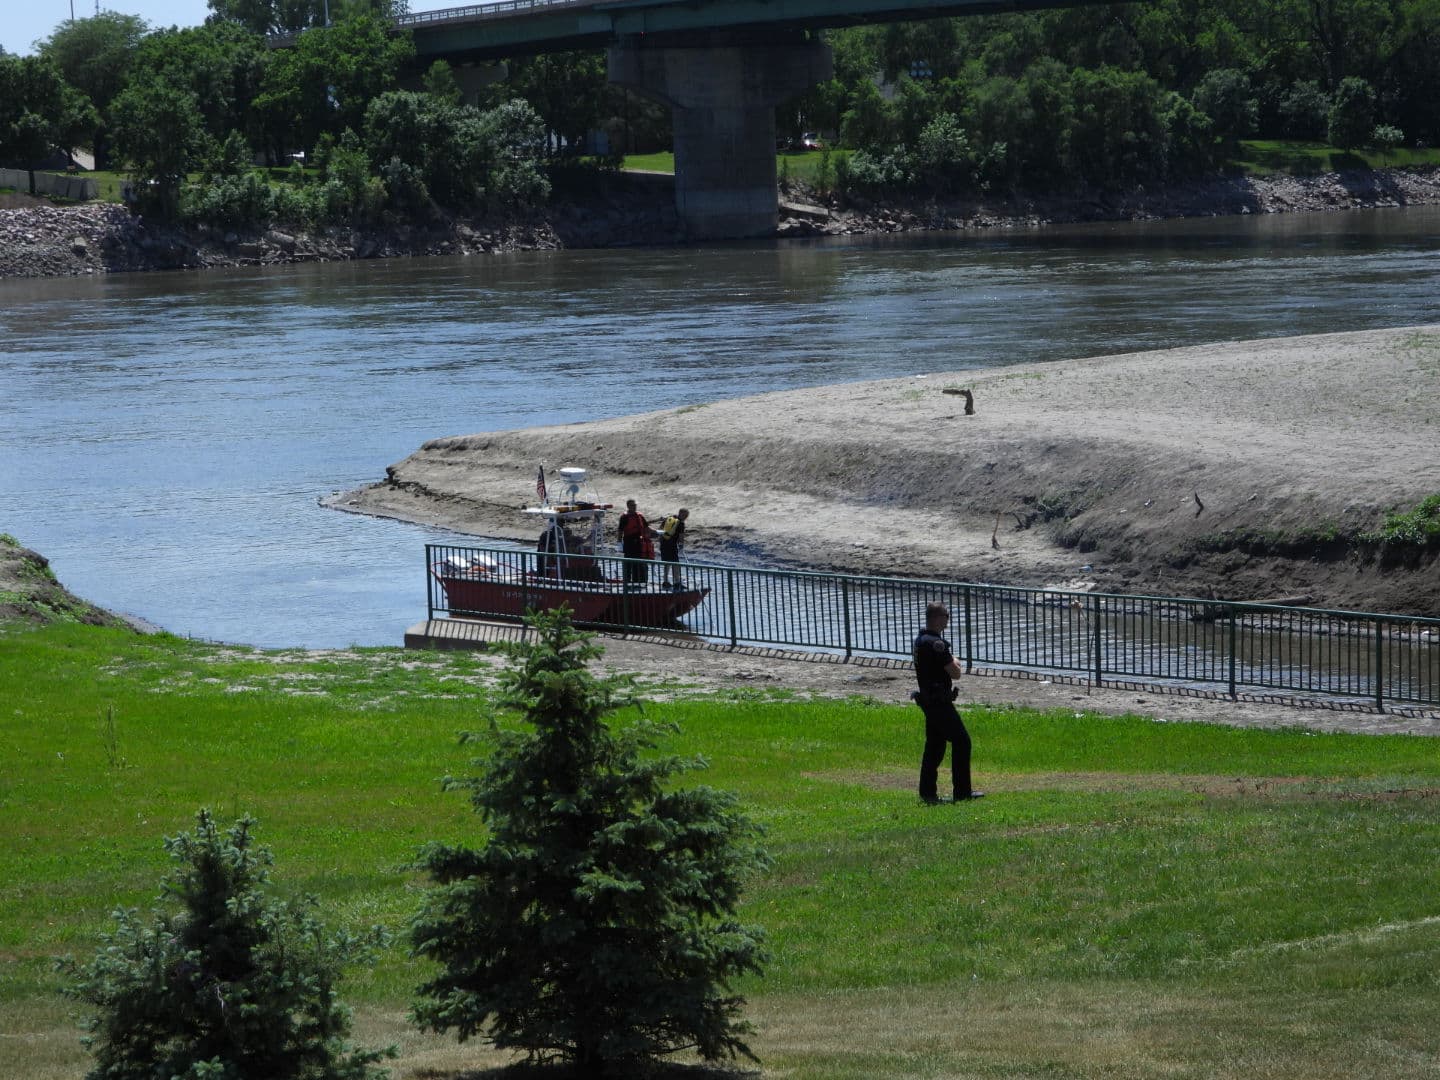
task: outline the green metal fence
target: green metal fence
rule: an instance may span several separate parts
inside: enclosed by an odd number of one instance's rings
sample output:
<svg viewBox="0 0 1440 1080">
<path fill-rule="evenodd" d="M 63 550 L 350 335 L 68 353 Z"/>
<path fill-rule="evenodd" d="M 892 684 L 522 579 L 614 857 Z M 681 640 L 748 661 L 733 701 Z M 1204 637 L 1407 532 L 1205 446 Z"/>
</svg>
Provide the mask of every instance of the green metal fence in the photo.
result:
<svg viewBox="0 0 1440 1080">
<path fill-rule="evenodd" d="M 1136 681 L 1224 690 L 1230 694 L 1272 691 L 1299 696 L 1343 698 L 1383 708 L 1387 703 L 1440 706 L 1440 619 L 1171 597 L 1093 593 L 881 577 L 745 568 L 688 562 L 683 564 L 684 588 L 709 590 L 703 601 L 679 622 L 664 626 L 628 623 L 618 602 L 602 618 L 620 628 L 682 632 L 735 645 L 780 646 L 864 656 L 907 656 L 930 601 L 950 606 L 952 647 L 964 666 L 1063 673 L 1095 682 Z M 429 615 L 495 617 L 506 612 L 452 606 L 434 568 L 487 561 L 495 578 L 521 588 L 536 582 L 537 554 L 505 548 L 430 544 L 426 548 Z M 598 555 L 589 561 L 609 583 L 586 587 L 619 590 L 626 559 Z M 664 591 L 660 562 L 648 562 L 649 582 L 638 589 L 643 596 Z"/>
</svg>

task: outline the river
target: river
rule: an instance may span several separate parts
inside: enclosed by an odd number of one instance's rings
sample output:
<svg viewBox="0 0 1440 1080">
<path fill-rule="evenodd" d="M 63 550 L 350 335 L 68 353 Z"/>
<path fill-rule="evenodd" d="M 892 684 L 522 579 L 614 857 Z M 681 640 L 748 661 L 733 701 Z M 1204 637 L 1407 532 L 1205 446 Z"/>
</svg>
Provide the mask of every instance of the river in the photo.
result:
<svg viewBox="0 0 1440 1080">
<path fill-rule="evenodd" d="M 59 579 L 85 598 L 184 635 L 278 648 L 394 644 L 425 611 L 424 541 L 443 532 L 321 509 L 323 496 L 380 479 L 386 467 L 431 437 L 587 419 L 822 383 L 1243 339 L 1440 322 L 1440 207 L 1041 229 L 416 260 L 0 282 L 0 528 L 50 557 Z"/>
</svg>

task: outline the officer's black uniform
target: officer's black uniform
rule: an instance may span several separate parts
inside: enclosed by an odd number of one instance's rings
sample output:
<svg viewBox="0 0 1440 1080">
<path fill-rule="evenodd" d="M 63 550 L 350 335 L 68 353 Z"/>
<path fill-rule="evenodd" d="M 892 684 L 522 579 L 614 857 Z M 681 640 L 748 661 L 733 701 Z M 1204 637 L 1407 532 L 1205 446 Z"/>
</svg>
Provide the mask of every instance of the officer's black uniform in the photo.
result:
<svg viewBox="0 0 1440 1080">
<path fill-rule="evenodd" d="M 973 790 L 970 771 L 971 739 L 953 702 L 951 675 L 945 670 L 952 660 L 950 644 L 942 636 L 926 628 L 915 639 L 913 650 L 918 690 L 913 696 L 925 715 L 925 741 L 920 771 L 919 794 L 924 801 L 937 801 L 938 769 L 944 758 L 947 743 L 953 744 L 951 763 L 953 794 L 956 801 L 971 798 Z"/>
</svg>

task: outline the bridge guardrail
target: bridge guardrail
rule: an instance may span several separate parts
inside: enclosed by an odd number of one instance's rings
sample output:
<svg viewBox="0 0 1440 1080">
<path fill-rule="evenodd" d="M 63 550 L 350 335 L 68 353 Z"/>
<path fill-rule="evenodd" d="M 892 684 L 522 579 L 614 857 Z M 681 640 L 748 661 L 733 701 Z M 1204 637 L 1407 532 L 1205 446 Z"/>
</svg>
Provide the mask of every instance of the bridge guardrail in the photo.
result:
<svg viewBox="0 0 1440 1080">
<path fill-rule="evenodd" d="M 595 6 L 596 0 L 496 0 L 492 3 L 465 6 L 403 15 L 392 20 L 392 25 L 399 29 L 450 23 L 501 18 L 540 9 L 583 7 Z M 291 46 L 302 31 L 279 32 L 266 35 L 266 45 L 271 48 L 281 48 Z"/>
<path fill-rule="evenodd" d="M 594 6 L 596 0 L 496 0 L 490 3 L 443 9 L 427 12 L 407 14 L 393 20 L 397 27 L 410 27 L 456 21 L 472 21 L 478 19 L 493 18 L 541 8 L 557 8 Z"/>
<path fill-rule="evenodd" d="M 686 588 L 709 588 L 709 597 L 674 630 L 736 645 L 780 646 L 865 656 L 908 656 L 928 602 L 941 601 L 951 609 L 950 634 L 957 657 L 969 671 L 977 667 L 1063 673 L 1102 685 L 1107 681 L 1141 681 L 1223 689 L 1229 694 L 1274 691 L 1300 696 L 1345 698 L 1381 709 L 1388 703 L 1440 707 L 1440 619 L 1189 598 L 1115 594 L 785 570 L 754 569 L 688 562 L 682 564 Z M 479 555 L 517 574 L 535 569 L 535 552 L 506 548 L 430 544 L 426 546 L 428 614 L 495 616 L 501 613 L 450 608 L 442 585 L 428 569 L 447 560 L 466 561 Z M 601 555 L 594 560 L 608 579 L 622 578 L 626 559 Z M 661 563 L 648 562 L 652 577 L 658 580 Z"/>
</svg>

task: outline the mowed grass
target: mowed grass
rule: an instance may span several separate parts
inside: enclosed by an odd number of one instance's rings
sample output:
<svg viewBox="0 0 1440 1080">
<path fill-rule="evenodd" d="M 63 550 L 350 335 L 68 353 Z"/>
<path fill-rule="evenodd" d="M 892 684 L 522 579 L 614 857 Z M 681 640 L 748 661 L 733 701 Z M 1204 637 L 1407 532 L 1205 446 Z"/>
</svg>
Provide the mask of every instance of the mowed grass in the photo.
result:
<svg viewBox="0 0 1440 1080">
<path fill-rule="evenodd" d="M 773 955 L 766 977 L 744 983 L 766 1077 L 1436 1077 L 1440 1062 L 1440 743 L 1422 738 L 1275 732 L 1015 709 L 971 709 L 978 781 L 990 797 L 967 805 L 923 807 L 913 795 L 920 726 L 914 708 L 739 694 L 648 705 L 646 712 L 682 725 L 665 749 L 706 755 L 712 767 L 694 780 L 736 790 L 766 828 L 775 866 L 749 886 L 742 917 L 766 927 Z M 423 969 L 404 954 L 403 933 L 423 885 L 407 864 L 426 839 L 480 841 L 480 825 L 463 797 L 438 786 L 476 751 L 456 744 L 458 730 L 485 728 L 493 669 L 483 657 L 366 650 L 336 654 L 271 654 L 74 626 L 0 634 L 0 1076 L 79 1077 L 87 1065 L 51 964 L 57 954 L 87 955 L 115 906 L 148 906 L 168 864 L 159 840 L 188 828 L 199 805 L 260 818 L 259 839 L 275 851 L 277 888 L 316 895 L 332 923 L 389 925 L 399 940 L 373 971 L 358 971 L 343 985 L 363 1041 L 401 1043 L 397 1077 L 438 1076 L 504 1063 L 505 1057 L 408 1029 L 403 1013 Z"/>
<path fill-rule="evenodd" d="M 1345 150 L 1324 143 L 1280 140 L 1241 140 L 1239 152 L 1230 160 L 1230 168 L 1248 175 L 1271 175 L 1280 173 L 1303 176 L 1335 171 L 1408 167 L 1417 168 L 1432 167 L 1440 163 L 1440 149 L 1398 147 L 1389 151 L 1372 148 Z"/>
<path fill-rule="evenodd" d="M 824 157 L 822 151 L 785 150 L 777 152 L 777 171 L 795 180 L 810 182 L 814 180 Z M 675 173 L 674 152 L 659 152 L 645 155 L 628 155 L 623 159 L 622 169 L 664 173 Z M 832 149 L 830 156 L 831 180 L 835 163 L 853 152 L 849 150 Z"/>
</svg>

